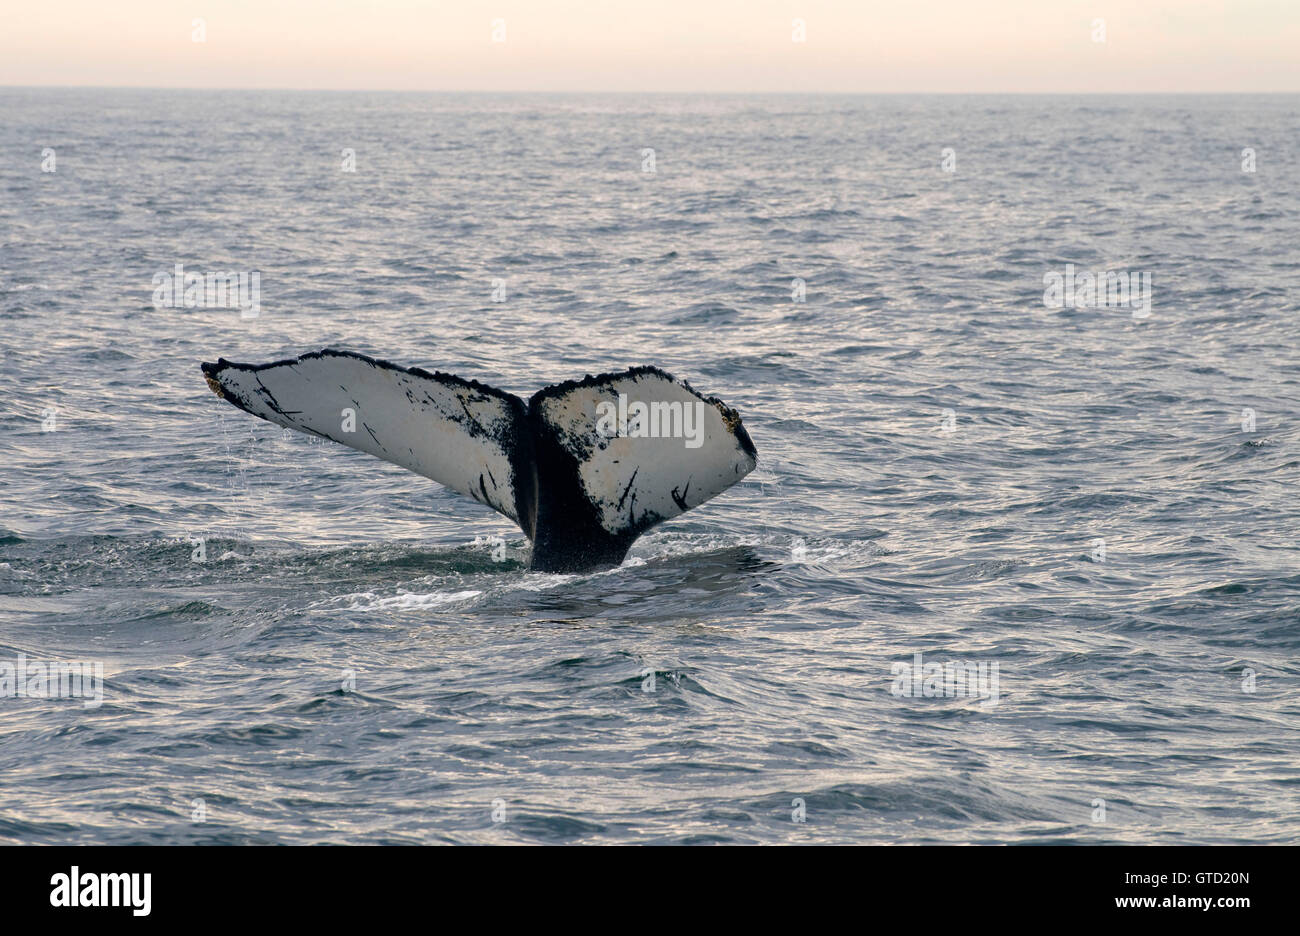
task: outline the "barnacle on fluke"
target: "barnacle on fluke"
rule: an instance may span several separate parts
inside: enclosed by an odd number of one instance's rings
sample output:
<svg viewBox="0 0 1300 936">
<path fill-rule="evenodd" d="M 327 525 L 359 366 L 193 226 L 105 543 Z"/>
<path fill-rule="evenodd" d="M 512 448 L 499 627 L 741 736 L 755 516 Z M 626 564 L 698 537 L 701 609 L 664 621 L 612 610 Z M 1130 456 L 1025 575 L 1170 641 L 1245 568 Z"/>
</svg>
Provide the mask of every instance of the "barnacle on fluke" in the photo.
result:
<svg viewBox="0 0 1300 936">
<path fill-rule="evenodd" d="M 213 377 L 205 374 L 205 378 L 209 388 L 221 398 L 226 399 L 226 395 L 224 390 L 220 383 Z"/>
<path fill-rule="evenodd" d="M 727 406 L 719 400 L 714 400 L 715 404 L 722 416 L 724 424 L 730 430 L 734 432 L 744 431 L 738 412 L 734 409 Z M 746 432 L 746 438 L 749 438 Z"/>
<path fill-rule="evenodd" d="M 206 381 L 218 396 L 260 418 L 344 444 L 408 468 L 483 503 L 517 522 L 533 544 L 532 568 L 542 571 L 577 571 L 621 562 L 634 540 L 646 530 L 712 498 L 753 470 L 757 452 L 736 411 L 716 398 L 704 396 L 657 367 L 643 366 L 546 387 L 525 401 L 495 388 L 448 374 L 398 366 L 357 353 L 327 349 L 268 364 L 202 363 Z"/>
</svg>

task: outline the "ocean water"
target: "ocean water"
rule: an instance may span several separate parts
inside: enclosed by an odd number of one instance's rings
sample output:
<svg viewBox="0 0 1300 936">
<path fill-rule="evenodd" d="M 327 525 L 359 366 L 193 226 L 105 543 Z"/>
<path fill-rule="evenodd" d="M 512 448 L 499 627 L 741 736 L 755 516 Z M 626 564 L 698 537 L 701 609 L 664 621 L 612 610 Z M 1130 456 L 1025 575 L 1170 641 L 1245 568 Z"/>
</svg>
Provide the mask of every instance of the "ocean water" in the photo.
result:
<svg viewBox="0 0 1300 936">
<path fill-rule="evenodd" d="M 0 89 L 0 659 L 102 664 L 103 702 L 0 696 L 0 841 L 15 843 L 1293 843 L 1300 839 L 1300 358 L 1300 97 L 672 97 L 9 89 Z M 529 573 L 524 536 L 486 508 L 392 465 L 255 420 L 214 398 L 197 368 L 201 360 L 269 361 L 329 346 L 479 379 L 520 395 L 583 374 L 654 363 L 738 408 L 759 452 L 759 468 L 729 492 L 642 538 L 620 568 L 580 576 Z M 154 275 L 184 269 L 260 273 L 260 311 L 154 306 Z M 1045 276 L 1068 268 L 1150 274 L 1149 311 L 1045 304 Z M 921 663 L 986 666 L 997 692 L 908 693 L 896 674 Z"/>
</svg>

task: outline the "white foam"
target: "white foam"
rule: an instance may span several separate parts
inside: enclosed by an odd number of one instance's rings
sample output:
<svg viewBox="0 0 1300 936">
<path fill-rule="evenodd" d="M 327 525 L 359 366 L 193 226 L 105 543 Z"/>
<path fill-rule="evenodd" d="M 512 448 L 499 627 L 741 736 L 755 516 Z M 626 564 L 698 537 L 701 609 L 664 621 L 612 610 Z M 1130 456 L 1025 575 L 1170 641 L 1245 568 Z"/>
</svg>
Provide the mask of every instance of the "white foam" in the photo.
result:
<svg viewBox="0 0 1300 936">
<path fill-rule="evenodd" d="M 871 540 L 810 539 L 787 534 L 762 532 L 745 535 L 713 534 L 664 534 L 647 536 L 634 548 L 640 555 L 631 557 L 619 568 L 626 568 L 634 562 L 644 565 L 646 559 L 676 558 L 706 552 L 739 547 L 777 551 L 785 555 L 780 557 L 790 564 L 820 564 L 845 560 L 858 560 L 887 553 L 879 544 Z"/>
<path fill-rule="evenodd" d="M 436 592 L 423 594 L 413 593 L 401 593 L 391 596 L 381 597 L 371 592 L 365 592 L 342 596 L 334 600 L 341 602 L 352 601 L 344 610 L 353 611 L 394 610 L 426 610 L 473 599 L 481 595 L 482 591 L 474 590 L 454 592 Z"/>
<path fill-rule="evenodd" d="M 581 576 L 573 574 L 530 573 L 525 579 L 515 584 L 517 588 L 530 591 L 544 591 L 577 580 Z"/>
</svg>

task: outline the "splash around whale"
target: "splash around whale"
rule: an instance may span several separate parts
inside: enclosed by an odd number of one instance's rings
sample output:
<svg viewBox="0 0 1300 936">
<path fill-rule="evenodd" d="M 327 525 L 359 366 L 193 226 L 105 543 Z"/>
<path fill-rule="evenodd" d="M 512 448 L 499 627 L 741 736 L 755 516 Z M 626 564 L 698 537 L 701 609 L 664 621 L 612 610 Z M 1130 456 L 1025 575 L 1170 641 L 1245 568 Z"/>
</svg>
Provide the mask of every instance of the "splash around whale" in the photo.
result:
<svg viewBox="0 0 1300 936">
<path fill-rule="evenodd" d="M 473 498 L 515 521 L 533 544 L 531 568 L 538 571 L 577 572 L 620 563 L 637 537 L 658 524 L 711 499 L 747 475 L 756 466 L 757 452 L 736 411 L 655 367 L 643 366 L 549 386 L 525 400 L 474 380 L 397 365 L 352 352 L 327 349 L 259 366 L 220 360 L 200 365 L 210 387 L 219 397 L 259 418 L 334 441 L 390 461 Z"/>
</svg>

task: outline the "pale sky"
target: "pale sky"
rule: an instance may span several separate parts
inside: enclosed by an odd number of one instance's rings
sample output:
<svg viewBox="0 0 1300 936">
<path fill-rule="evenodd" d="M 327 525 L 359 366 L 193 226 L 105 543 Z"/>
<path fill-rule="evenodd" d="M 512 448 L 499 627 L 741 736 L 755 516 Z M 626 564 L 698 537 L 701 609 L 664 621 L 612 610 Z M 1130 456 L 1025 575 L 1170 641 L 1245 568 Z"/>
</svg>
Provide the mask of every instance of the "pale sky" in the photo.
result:
<svg viewBox="0 0 1300 936">
<path fill-rule="evenodd" d="M 65 85 L 230 88 L 732 92 L 1300 92 L 1300 0 L 815 0 L 0 0 L 0 85 Z M 1097 20 L 1104 20 L 1104 42 L 1094 41 Z M 206 41 L 192 41 L 200 18 Z M 804 24 L 804 41 L 794 41 L 798 20 Z"/>
</svg>

